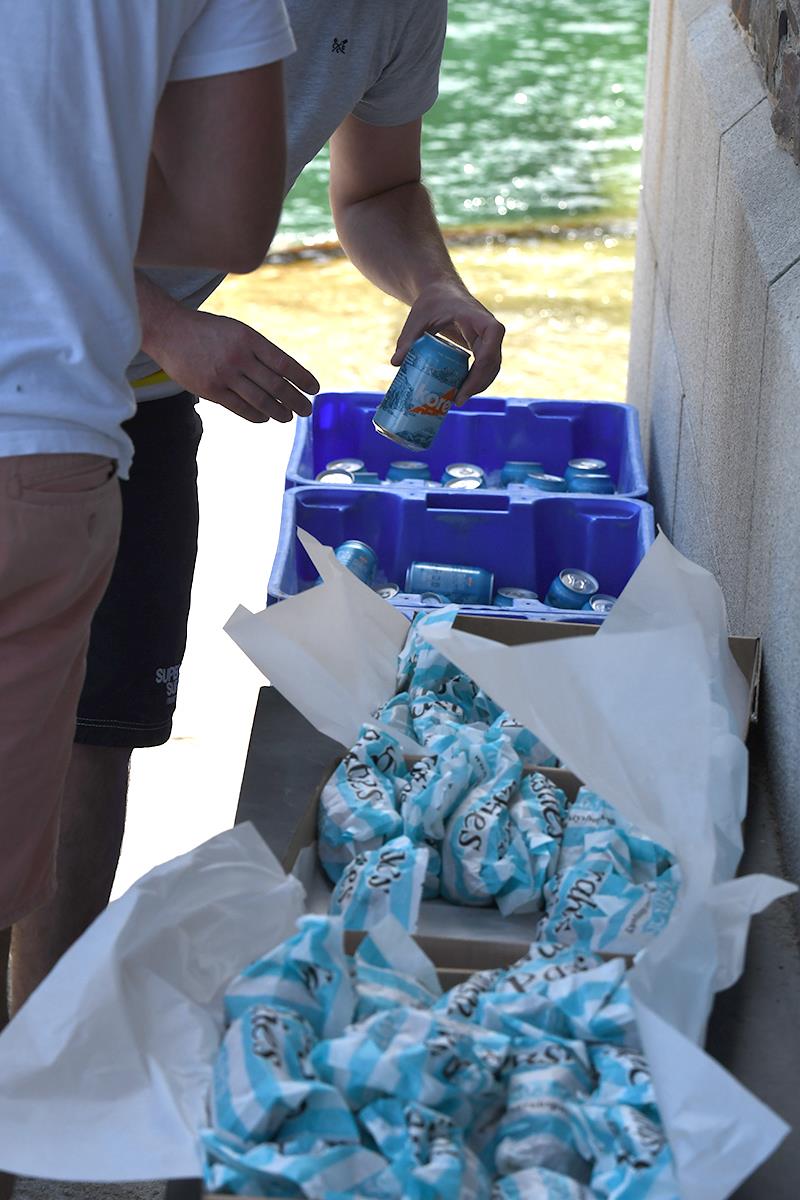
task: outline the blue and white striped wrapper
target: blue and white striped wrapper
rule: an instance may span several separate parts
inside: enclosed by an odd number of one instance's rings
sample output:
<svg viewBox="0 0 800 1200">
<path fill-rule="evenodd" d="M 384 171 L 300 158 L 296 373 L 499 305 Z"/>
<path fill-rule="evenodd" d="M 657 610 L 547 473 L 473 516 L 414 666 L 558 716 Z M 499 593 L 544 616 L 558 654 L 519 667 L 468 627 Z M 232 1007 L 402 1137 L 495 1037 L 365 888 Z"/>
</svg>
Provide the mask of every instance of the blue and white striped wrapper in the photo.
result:
<svg viewBox="0 0 800 1200">
<path fill-rule="evenodd" d="M 455 810 L 447 823 L 442 849 L 441 895 L 455 904 L 488 905 L 494 900 L 505 914 L 532 903 L 534 896 L 529 857 L 522 837 L 510 818 L 509 804 L 518 786 L 521 775 L 521 762 L 504 739 L 485 743 L 484 751 L 491 774 L 489 778 L 473 787 Z"/>
<path fill-rule="evenodd" d="M 288 1010 L 254 1004 L 228 1028 L 215 1063 L 212 1096 L 212 1123 L 215 1131 L 231 1134 L 247 1143 L 269 1140 L 283 1127 L 288 1118 L 302 1110 L 304 1114 L 304 1128 L 329 1141 L 358 1142 L 358 1133 L 351 1114 L 336 1090 L 319 1083 L 308 1066 L 308 1057 L 317 1039 L 309 1023 Z"/>
<path fill-rule="evenodd" d="M 335 887 L 330 904 L 330 914 L 342 916 L 345 928 L 355 930 L 369 930 L 388 916 L 393 916 L 408 932 L 415 932 L 418 922 L 420 905 L 428 867 L 429 851 L 427 847 L 415 846 L 409 838 L 402 836 L 386 842 L 378 849 L 359 855 L 348 864 Z"/>
<path fill-rule="evenodd" d="M 573 1103 L 589 1097 L 594 1081 L 592 1066 L 585 1046 L 579 1042 L 549 1037 L 514 1041 L 509 1057 L 507 1109 L 498 1126 L 495 1159 L 497 1169 L 503 1176 L 535 1166 L 545 1166 L 555 1171 L 582 1179 L 588 1178 L 589 1168 L 579 1154 L 575 1141 Z"/>
<path fill-rule="evenodd" d="M 358 1000 L 354 1020 L 358 1022 L 388 1008 L 401 1006 L 431 1008 L 441 997 L 442 991 L 436 970 L 430 960 L 396 920 L 388 917 L 362 941 L 356 952 L 354 960 L 356 989 Z"/>
<path fill-rule="evenodd" d="M 587 949 L 623 955 L 634 955 L 666 929 L 678 897 L 679 883 L 677 868 L 670 869 L 653 881 L 636 884 L 617 870 L 610 860 L 590 855 L 550 881 L 546 888 L 547 915 L 539 929 L 539 936 L 560 942 L 575 943 Z"/>
<path fill-rule="evenodd" d="M 386 732 L 364 725 L 357 743 L 342 760 L 325 786 L 320 799 L 319 820 L 319 857 L 329 877 L 336 883 L 346 863 L 360 852 L 371 850 L 403 831 L 396 794 L 399 780 L 405 775 L 405 763 L 398 743 Z"/>
<path fill-rule="evenodd" d="M 498 730 L 510 739 L 512 745 L 522 762 L 523 769 L 531 770 L 541 767 L 555 767 L 558 761 L 556 757 L 534 733 L 514 720 L 510 714 L 504 712 L 493 722 L 492 729 Z"/>
<path fill-rule="evenodd" d="M 304 1196 L 332 1200 L 338 1196 L 358 1196 L 360 1200 L 402 1200 L 402 1195 L 384 1157 L 359 1145 L 350 1144 L 330 1146 L 323 1143 L 304 1146 L 302 1152 L 292 1153 L 292 1147 L 284 1144 L 265 1143 L 243 1150 L 236 1149 L 215 1135 L 208 1133 L 202 1136 L 207 1158 L 205 1180 L 207 1189 L 212 1192 L 224 1189 L 228 1193 L 250 1196 L 293 1197 Z"/>
<path fill-rule="evenodd" d="M 412 764 L 399 789 L 399 803 L 405 833 L 416 842 L 430 840 L 441 842 L 444 837 L 445 823 L 471 786 L 473 772 L 465 747 L 456 741 L 436 757 L 421 758 Z"/>
<path fill-rule="evenodd" d="M 576 974 L 591 970 L 604 964 L 604 958 L 592 952 L 586 952 L 577 947 L 543 940 L 538 940 L 532 943 L 526 956 L 501 973 L 496 990 L 500 992 L 528 992 L 535 989 L 540 990 Z"/>
<path fill-rule="evenodd" d="M 535 1167 L 497 1180 L 493 1188 L 491 1200 L 594 1200 L 596 1194 L 591 1192 L 582 1184 L 573 1179 L 544 1168 Z"/>
<path fill-rule="evenodd" d="M 627 1048 L 610 1045 L 600 1045 L 590 1048 L 592 1063 L 599 1080 L 594 1098 L 596 1104 L 608 1106 L 624 1105 L 641 1109 L 651 1116 L 658 1110 L 649 1067 L 643 1055 Z"/>
<path fill-rule="evenodd" d="M 533 978 L 524 992 L 519 989 L 526 984 L 524 978 L 515 967 L 508 974 L 509 984 L 505 991 L 502 977 L 495 992 L 478 998 L 475 1019 L 486 1028 L 494 1029 L 514 1037 L 530 1037 L 531 1025 L 542 1032 L 572 1041 L 591 1043 L 600 1042 L 627 1046 L 640 1050 L 639 1035 L 623 959 L 615 957 L 593 968 L 565 975 L 553 981 Z"/>
<path fill-rule="evenodd" d="M 352 1021 L 357 998 L 351 978 L 351 966 L 343 947 L 343 925 L 341 919 L 318 916 L 304 916 L 298 923 L 298 933 L 252 964 L 229 985 L 224 1000 L 226 1017 L 229 1022 L 243 1015 L 250 1006 L 256 1004 L 287 1008 L 307 1021 L 318 1038 L 336 1036 Z"/>
<path fill-rule="evenodd" d="M 375 1101 L 362 1110 L 358 1118 L 389 1163 L 401 1186 L 405 1200 L 444 1200 L 449 1197 L 471 1197 L 475 1200 L 489 1200 L 491 1187 L 489 1175 L 464 1143 L 463 1133 L 445 1116 L 417 1103 L 386 1098 Z"/>
<path fill-rule="evenodd" d="M 533 896 L 537 909 L 544 906 L 544 886 L 558 870 L 566 798 L 564 792 L 539 773 L 523 776 L 517 793 L 510 806 L 511 821 L 522 837 L 529 857 Z"/>
<path fill-rule="evenodd" d="M 563 836 L 559 871 L 564 871 L 590 856 L 608 858 L 617 870 L 636 882 L 652 881 L 676 866 L 676 860 L 665 848 L 637 831 L 603 798 L 586 787 L 581 787 L 574 801 L 567 809 L 567 818 Z"/>
<path fill-rule="evenodd" d="M 461 1128 L 470 1125 L 479 1106 L 501 1091 L 500 1079 L 509 1046 L 508 1036 L 444 1018 L 438 1014 L 405 1007 L 377 1015 L 345 1031 L 340 1037 L 319 1043 L 312 1053 L 311 1063 L 319 1078 L 337 1088 L 356 1111 L 384 1095 L 415 1101 L 450 1116 Z"/>
<path fill-rule="evenodd" d="M 581 1133 L 581 1148 L 584 1155 L 595 1160 L 591 1178 L 591 1187 L 594 1195 L 627 1200 L 669 1200 L 680 1195 L 674 1169 L 674 1162 L 660 1119 L 633 1107 L 622 1105 L 608 1107 L 589 1103 L 576 1110 Z"/>
</svg>

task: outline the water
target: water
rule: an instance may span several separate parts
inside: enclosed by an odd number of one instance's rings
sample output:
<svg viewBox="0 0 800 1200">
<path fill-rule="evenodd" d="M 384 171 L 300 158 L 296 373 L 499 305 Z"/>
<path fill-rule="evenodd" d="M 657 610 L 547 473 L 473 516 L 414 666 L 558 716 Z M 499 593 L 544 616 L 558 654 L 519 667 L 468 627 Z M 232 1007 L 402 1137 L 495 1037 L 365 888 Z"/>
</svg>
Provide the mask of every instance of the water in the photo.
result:
<svg viewBox="0 0 800 1200">
<path fill-rule="evenodd" d="M 635 212 L 638 189 L 649 0 L 450 0 L 450 23 L 439 101 L 425 121 L 424 169 L 443 226 L 547 222 L 631 215 Z M 331 222 L 327 198 L 328 158 L 325 152 L 306 170 L 290 196 L 281 229 L 282 242 L 295 242 L 329 233 Z"/>
</svg>

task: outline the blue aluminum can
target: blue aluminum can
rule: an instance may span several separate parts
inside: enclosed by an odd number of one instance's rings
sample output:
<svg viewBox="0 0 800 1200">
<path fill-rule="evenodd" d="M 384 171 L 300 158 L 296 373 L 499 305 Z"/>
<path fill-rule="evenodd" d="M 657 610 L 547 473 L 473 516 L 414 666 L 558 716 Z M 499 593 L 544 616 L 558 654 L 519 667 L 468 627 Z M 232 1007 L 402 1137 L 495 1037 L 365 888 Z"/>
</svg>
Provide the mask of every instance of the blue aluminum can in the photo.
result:
<svg viewBox="0 0 800 1200">
<path fill-rule="evenodd" d="M 392 481 L 413 480 L 427 481 L 431 479 L 431 472 L 428 464 L 420 461 L 402 461 L 398 460 L 391 463 L 387 473 L 387 479 Z"/>
<path fill-rule="evenodd" d="M 420 603 L 427 607 L 431 607 L 449 603 L 447 597 L 445 597 L 435 592 L 425 592 L 420 595 Z"/>
<path fill-rule="evenodd" d="M 564 478 L 560 476 L 542 473 L 543 474 L 532 474 L 527 477 L 526 484 L 531 487 L 539 490 L 554 493 L 563 493 L 567 491 L 567 484 Z"/>
<path fill-rule="evenodd" d="M 533 461 L 528 462 L 522 461 L 507 461 L 501 469 L 501 484 L 506 487 L 511 483 L 525 483 L 530 475 L 544 474 L 542 463 Z"/>
<path fill-rule="evenodd" d="M 365 543 L 357 540 L 348 540 L 334 550 L 336 557 L 347 569 L 368 586 L 373 586 L 378 564 L 377 557 L 374 550 Z"/>
<path fill-rule="evenodd" d="M 469 355 L 465 350 L 437 336 L 425 332 L 411 347 L 373 419 L 375 430 L 399 444 L 413 449 L 428 450 L 469 371 Z"/>
<path fill-rule="evenodd" d="M 327 465 L 326 470 L 332 471 L 341 470 L 348 472 L 354 476 L 365 469 L 365 464 L 362 460 L 355 458 L 341 458 L 330 461 Z"/>
<path fill-rule="evenodd" d="M 405 592 L 413 594 L 431 592 L 444 597 L 453 603 L 487 605 L 491 605 L 494 588 L 494 577 L 492 573 L 480 567 L 419 562 L 413 562 L 408 569 L 405 582 Z"/>
<path fill-rule="evenodd" d="M 449 490 L 460 490 L 464 491 L 479 490 L 485 486 L 485 482 L 482 478 L 472 477 L 467 478 L 453 479 L 444 484 L 445 488 Z"/>
<path fill-rule="evenodd" d="M 399 594 L 400 590 L 398 585 L 394 583 L 390 583 L 388 584 L 374 589 L 380 597 L 386 600 L 391 600 Z"/>
<path fill-rule="evenodd" d="M 454 463 L 448 465 L 443 472 L 441 479 L 441 483 L 445 485 L 464 479 L 478 479 L 482 484 L 485 480 L 485 474 L 482 468 L 476 464 L 468 463 Z"/>
<path fill-rule="evenodd" d="M 576 475 L 589 473 L 594 474 L 607 472 L 607 463 L 603 460 L 585 457 L 587 458 L 576 458 L 569 460 L 564 476 L 568 482 Z"/>
<path fill-rule="evenodd" d="M 607 473 L 586 473 L 573 475 L 568 481 L 568 492 L 579 494 L 611 495 L 615 493 L 615 487 L 613 481 Z"/>
<path fill-rule="evenodd" d="M 355 483 L 355 477 L 351 472 L 338 468 L 329 468 L 319 473 L 316 477 L 316 481 L 330 485 L 348 485 Z"/>
<path fill-rule="evenodd" d="M 354 482 L 358 485 L 380 485 L 382 482 L 380 475 L 374 472 L 363 470 L 354 476 Z"/>
<path fill-rule="evenodd" d="M 587 572 L 574 568 L 568 568 L 561 571 L 552 582 L 545 598 L 545 604 L 552 607 L 570 610 L 582 610 L 589 599 L 598 592 L 599 585 L 596 579 Z"/>
<path fill-rule="evenodd" d="M 538 601 L 538 596 L 536 592 L 527 589 L 511 587 L 497 589 L 495 600 L 495 606 L 505 608 L 513 608 L 515 604 L 520 601 Z"/>
<path fill-rule="evenodd" d="M 616 598 L 609 595 L 597 593 L 583 605 L 583 611 L 592 612 L 598 615 L 605 616 L 610 612 L 616 602 Z"/>
</svg>

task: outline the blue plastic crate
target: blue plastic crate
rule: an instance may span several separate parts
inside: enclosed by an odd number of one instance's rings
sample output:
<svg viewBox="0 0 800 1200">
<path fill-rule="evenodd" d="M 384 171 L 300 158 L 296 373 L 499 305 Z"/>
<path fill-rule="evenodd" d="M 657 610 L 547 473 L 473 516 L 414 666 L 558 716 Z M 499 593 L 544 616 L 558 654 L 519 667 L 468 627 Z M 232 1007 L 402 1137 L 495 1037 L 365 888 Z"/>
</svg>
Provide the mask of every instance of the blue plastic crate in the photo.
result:
<svg viewBox="0 0 800 1200">
<path fill-rule="evenodd" d="M 499 486 L 499 471 L 507 460 L 542 461 L 547 473 L 563 474 L 569 459 L 576 457 L 599 457 L 607 462 L 619 496 L 644 498 L 647 492 L 637 409 L 615 402 L 476 397 L 448 414 L 430 452 L 408 451 L 375 432 L 371 421 L 382 396 L 377 393 L 329 392 L 315 398 L 313 417 L 299 420 L 286 476 L 287 488 L 315 482 L 317 474 L 336 458 L 357 457 L 384 479 L 391 461 L 411 457 L 429 462 L 434 480 L 439 480 L 446 465 L 453 462 L 474 462 L 487 472 L 489 485 Z"/>
<path fill-rule="evenodd" d="M 407 567 L 415 560 L 479 566 L 495 573 L 495 587 L 519 586 L 544 596 L 555 575 L 567 566 L 587 570 L 598 579 L 601 593 L 619 595 L 654 539 L 654 516 L 650 505 L 635 499 L 559 495 L 533 498 L 486 491 L 468 493 L 439 490 L 405 492 L 371 487 L 314 485 L 295 488 L 285 492 L 278 548 L 269 584 L 269 603 L 313 587 L 318 575 L 295 535 L 300 527 L 333 548 L 350 539 L 360 539 L 375 549 L 381 570 L 376 583 L 394 582 L 403 588 Z M 477 615 L 562 619 L 579 615 L 541 606 L 526 605 L 509 609 L 469 605 L 463 610 Z M 421 607 L 420 597 L 401 593 L 392 603 L 408 614 Z M 597 621 L 597 617 L 580 613 L 580 620 Z"/>
</svg>

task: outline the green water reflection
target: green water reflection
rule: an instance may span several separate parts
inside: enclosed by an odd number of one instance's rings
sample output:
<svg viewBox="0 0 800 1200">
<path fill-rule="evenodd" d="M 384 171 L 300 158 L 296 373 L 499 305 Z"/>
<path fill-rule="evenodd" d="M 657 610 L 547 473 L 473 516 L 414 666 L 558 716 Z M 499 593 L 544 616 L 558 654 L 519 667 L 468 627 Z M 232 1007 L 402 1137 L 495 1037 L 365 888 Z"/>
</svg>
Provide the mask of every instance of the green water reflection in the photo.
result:
<svg viewBox="0 0 800 1200">
<path fill-rule="evenodd" d="M 649 0 L 450 0 L 450 26 L 439 101 L 426 120 L 425 170 L 442 222 L 448 226 L 591 218 L 601 213 L 628 216 L 635 212 L 638 187 Z M 327 162 L 323 155 L 304 174 L 289 199 L 281 231 L 284 240 L 298 240 L 328 231 L 331 224 L 327 200 Z"/>
</svg>

